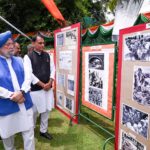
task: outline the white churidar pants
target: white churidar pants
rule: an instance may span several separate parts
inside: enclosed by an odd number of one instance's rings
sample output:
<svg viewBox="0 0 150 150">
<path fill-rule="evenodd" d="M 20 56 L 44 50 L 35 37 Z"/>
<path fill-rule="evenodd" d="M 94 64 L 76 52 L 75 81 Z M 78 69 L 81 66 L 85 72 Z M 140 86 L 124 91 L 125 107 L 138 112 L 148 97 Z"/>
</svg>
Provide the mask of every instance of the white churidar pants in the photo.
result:
<svg viewBox="0 0 150 150">
<path fill-rule="evenodd" d="M 30 92 L 31 97 L 34 105 L 33 107 L 34 117 L 34 125 L 36 125 L 36 121 L 38 113 L 41 115 L 40 130 L 40 132 L 44 133 L 47 132 L 48 126 L 48 122 L 49 114 L 52 109 L 53 107 L 54 109 L 54 100 L 53 89 L 48 90 L 50 91 L 38 90 L 40 91 L 34 91 Z"/>
<path fill-rule="evenodd" d="M 40 114 L 40 132 L 45 133 L 47 132 L 48 126 L 49 111 L 50 110 L 45 111 L 47 112 L 41 113 Z M 38 111 L 35 105 L 33 108 L 33 114 L 34 122 L 34 126 L 36 126 L 37 114 L 38 116 Z"/>
<path fill-rule="evenodd" d="M 35 150 L 34 134 L 34 131 L 32 127 L 30 130 L 22 132 L 22 135 L 24 143 L 24 150 Z M 3 142 L 5 150 L 16 150 L 14 146 L 14 136 L 12 136 L 6 139 L 3 139 Z"/>
</svg>

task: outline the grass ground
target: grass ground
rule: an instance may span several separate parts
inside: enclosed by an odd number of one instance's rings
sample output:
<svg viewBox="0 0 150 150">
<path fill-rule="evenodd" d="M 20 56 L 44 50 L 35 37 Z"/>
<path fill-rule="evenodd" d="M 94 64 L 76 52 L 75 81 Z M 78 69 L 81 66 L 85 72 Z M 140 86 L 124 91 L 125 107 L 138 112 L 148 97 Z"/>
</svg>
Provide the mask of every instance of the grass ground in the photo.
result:
<svg viewBox="0 0 150 150">
<path fill-rule="evenodd" d="M 104 142 L 109 136 L 101 130 L 90 123 L 86 121 L 81 118 L 80 124 L 76 125 L 75 123 L 73 126 L 69 126 L 69 119 L 64 116 L 63 114 L 56 110 L 53 110 L 50 116 L 49 123 L 49 131 L 53 136 L 53 140 L 50 141 L 43 138 L 39 136 L 39 123 L 37 123 L 37 126 L 35 130 L 35 134 L 36 150 L 102 150 Z M 94 118 L 98 123 L 102 123 L 102 125 L 106 127 L 111 133 L 113 130 L 113 123 L 105 119 L 107 121 L 105 122 L 101 120 L 105 120 L 103 118 L 98 115 L 91 116 L 93 120 Z M 19 134 L 15 137 L 15 141 L 16 149 L 19 150 L 23 150 L 23 145 L 22 138 L 20 134 Z M 106 150 L 114 150 L 114 141 L 113 141 L 106 146 Z M 0 142 L 0 150 L 4 149 L 1 140 Z"/>
</svg>

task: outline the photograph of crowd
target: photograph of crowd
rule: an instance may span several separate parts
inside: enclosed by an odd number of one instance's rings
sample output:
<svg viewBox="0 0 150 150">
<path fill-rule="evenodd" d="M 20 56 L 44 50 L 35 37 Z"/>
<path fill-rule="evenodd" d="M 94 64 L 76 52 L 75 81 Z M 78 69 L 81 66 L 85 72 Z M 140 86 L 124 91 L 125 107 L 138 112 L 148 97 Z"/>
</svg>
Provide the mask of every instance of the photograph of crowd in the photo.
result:
<svg viewBox="0 0 150 150">
<path fill-rule="evenodd" d="M 128 106 L 124 104 L 123 103 L 122 116 L 122 124 L 133 131 L 142 136 L 146 138 L 148 138 L 148 123 L 149 121 L 148 114 L 147 114 L 136 109 L 132 107 Z"/>
<path fill-rule="evenodd" d="M 58 106 L 62 107 L 63 105 L 63 93 L 62 93 L 58 91 L 57 92 L 57 106 Z"/>
<path fill-rule="evenodd" d="M 96 106 L 101 107 L 102 107 L 102 90 L 97 89 L 93 88 L 90 87 L 89 90 L 89 102 L 96 105 Z"/>
<path fill-rule="evenodd" d="M 146 61 L 150 61 L 150 34 L 144 33 L 142 35 L 142 33 L 139 35 L 130 36 L 126 38 L 125 37 L 124 44 L 124 60 L 130 60 L 134 61 L 135 60 Z"/>
<path fill-rule="evenodd" d="M 133 100 L 136 101 L 141 104 L 146 106 L 150 106 L 150 67 L 146 67 L 136 66 L 134 68 L 133 87 Z"/>
<path fill-rule="evenodd" d="M 70 112 L 74 113 L 74 109 L 73 106 L 74 108 L 73 102 L 75 102 L 71 99 L 67 97 L 65 99 L 65 108 L 69 110 Z"/>
<path fill-rule="evenodd" d="M 75 29 L 71 30 L 66 32 L 65 44 L 67 45 L 76 44 L 77 40 L 77 30 Z"/>
<path fill-rule="evenodd" d="M 64 34 L 58 34 L 57 37 L 57 46 L 63 46 L 64 42 Z"/>
<path fill-rule="evenodd" d="M 126 133 L 122 131 L 122 135 L 120 147 L 121 150 L 146 150 L 145 146 L 139 142 L 134 138 Z"/>
<path fill-rule="evenodd" d="M 94 70 L 89 70 L 89 86 L 92 86 L 98 88 L 103 89 L 103 79 L 102 79 L 100 71 Z"/>
<path fill-rule="evenodd" d="M 93 69 L 104 70 L 104 54 L 96 53 L 92 54 L 89 54 L 89 61 L 88 59 L 89 63 L 89 69 Z"/>
</svg>

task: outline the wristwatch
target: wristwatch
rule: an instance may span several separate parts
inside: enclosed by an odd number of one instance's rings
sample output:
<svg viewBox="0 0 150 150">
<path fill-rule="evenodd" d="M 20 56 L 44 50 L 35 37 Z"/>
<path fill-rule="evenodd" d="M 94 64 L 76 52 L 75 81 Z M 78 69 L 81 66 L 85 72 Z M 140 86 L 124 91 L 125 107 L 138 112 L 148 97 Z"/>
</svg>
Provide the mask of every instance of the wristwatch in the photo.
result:
<svg viewBox="0 0 150 150">
<path fill-rule="evenodd" d="M 21 92 L 24 97 L 25 95 L 25 91 L 24 90 L 20 90 L 20 92 Z"/>
</svg>

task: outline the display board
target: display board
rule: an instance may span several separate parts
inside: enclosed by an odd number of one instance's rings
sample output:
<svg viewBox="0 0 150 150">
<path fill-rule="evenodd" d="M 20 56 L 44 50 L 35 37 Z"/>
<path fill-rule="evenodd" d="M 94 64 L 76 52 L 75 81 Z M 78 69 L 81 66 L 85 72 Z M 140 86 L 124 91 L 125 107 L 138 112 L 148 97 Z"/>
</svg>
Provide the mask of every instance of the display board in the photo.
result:
<svg viewBox="0 0 150 150">
<path fill-rule="evenodd" d="M 83 47 L 82 52 L 82 104 L 85 106 L 110 119 L 112 119 L 112 115 L 113 95 L 113 87 L 114 67 L 114 61 L 115 45 L 113 44 L 109 44 L 107 45 L 103 45 Z"/>
<path fill-rule="evenodd" d="M 150 111 L 150 24 L 143 24 L 133 27 L 124 29 L 120 31 L 119 48 L 119 56 L 118 77 L 117 92 L 116 123 L 116 150 L 130 149 L 135 150 L 150 150 L 150 138 L 149 134 L 150 130 L 150 121 L 149 117 Z"/>
<path fill-rule="evenodd" d="M 67 116 L 70 118 L 73 115 L 78 113 L 78 103 L 79 83 L 79 78 L 80 50 L 80 23 L 78 23 L 68 27 L 56 30 L 55 29 L 54 36 L 55 40 L 56 60 L 56 108 L 57 108 Z M 77 117 L 74 117 L 73 121 L 77 123 Z"/>
</svg>

